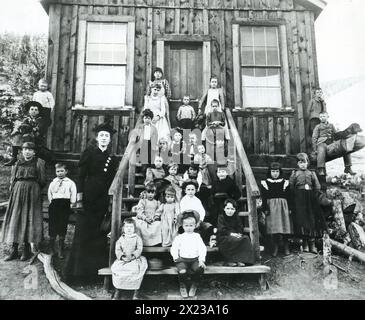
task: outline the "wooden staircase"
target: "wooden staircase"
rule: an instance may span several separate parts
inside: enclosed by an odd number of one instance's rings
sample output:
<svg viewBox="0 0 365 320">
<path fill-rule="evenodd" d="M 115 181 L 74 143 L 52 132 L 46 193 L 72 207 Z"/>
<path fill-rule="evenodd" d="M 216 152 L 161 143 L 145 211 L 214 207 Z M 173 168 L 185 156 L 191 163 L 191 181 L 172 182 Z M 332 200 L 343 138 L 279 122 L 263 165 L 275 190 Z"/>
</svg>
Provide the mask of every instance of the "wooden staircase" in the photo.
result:
<svg viewBox="0 0 365 320">
<path fill-rule="evenodd" d="M 250 165 L 235 124 L 230 109 L 225 109 L 226 117 L 234 144 L 230 154 L 234 154 L 231 160 L 235 169 L 234 175 L 237 185 L 241 186 L 241 196 L 238 201 L 239 213 L 243 220 L 245 227 L 244 231 L 249 235 L 254 249 L 256 262 L 254 266 L 240 267 L 225 267 L 218 261 L 219 257 L 218 248 L 208 248 L 206 274 L 257 274 L 262 288 L 266 288 L 266 274 L 271 272 L 270 267 L 260 265 L 260 250 L 256 200 L 260 195 L 253 171 Z M 132 206 L 138 203 L 140 193 L 144 188 L 144 176 L 140 171 L 140 167 L 138 163 L 137 146 L 132 137 L 121 159 L 117 173 L 109 190 L 112 202 L 112 220 L 109 259 L 109 267 L 98 270 L 99 275 L 104 277 L 105 287 L 109 287 L 111 274 L 110 267 L 115 259 L 115 244 L 120 235 L 121 225 L 124 218 L 134 216 L 131 212 Z M 56 160 L 68 163 L 69 171 L 69 177 L 75 181 L 77 180 L 78 170 L 77 165 L 81 154 L 65 153 L 56 153 Z M 170 261 L 169 248 L 159 247 L 144 247 L 143 253 L 147 258 L 158 256 Z M 54 168 L 47 165 L 47 185 L 43 190 L 43 213 L 45 220 L 48 220 L 48 204 L 47 194 L 48 186 L 54 177 Z M 172 265 L 160 270 L 147 270 L 147 275 L 176 275 L 176 269 Z M 72 214 L 68 223 L 75 223 L 76 215 Z M 211 174 L 215 174 L 216 165 L 212 165 L 209 169 Z M 262 171 L 268 168 L 257 168 Z"/>
<path fill-rule="evenodd" d="M 257 274 L 259 277 L 259 282 L 262 288 L 266 288 L 266 274 L 271 272 L 270 267 L 260 265 L 260 250 L 256 199 L 260 196 L 260 192 L 239 135 L 230 110 L 226 109 L 226 116 L 231 134 L 231 138 L 234 142 L 232 151 L 233 157 L 234 176 L 237 184 L 241 187 L 242 194 L 238 202 L 239 206 L 239 214 L 242 218 L 245 226 L 245 231 L 250 237 L 254 249 L 256 262 L 254 266 L 240 267 L 224 267 L 221 262 L 211 261 L 211 257 L 218 254 L 218 248 L 208 248 L 207 267 L 204 274 Z M 130 138 L 129 143 L 123 156 L 114 180 L 109 190 L 109 194 L 112 198 L 112 220 L 109 259 L 109 268 L 104 268 L 99 270 L 99 275 L 104 276 L 104 284 L 107 289 L 110 285 L 110 279 L 111 273 L 110 266 L 115 260 L 115 244 L 120 235 L 121 225 L 124 218 L 132 216 L 130 212 L 131 207 L 139 201 L 139 195 L 144 187 L 143 182 L 145 177 L 140 172 L 140 166 L 138 163 L 137 146 L 134 139 Z M 156 247 L 145 247 L 143 253 L 147 258 L 151 256 L 160 256 L 165 258 L 170 257 L 169 252 L 170 248 Z M 172 266 L 168 266 L 161 270 L 147 270 L 146 275 L 176 275 L 176 269 Z M 210 172 L 215 172 L 216 165 L 214 165 L 210 168 Z"/>
</svg>

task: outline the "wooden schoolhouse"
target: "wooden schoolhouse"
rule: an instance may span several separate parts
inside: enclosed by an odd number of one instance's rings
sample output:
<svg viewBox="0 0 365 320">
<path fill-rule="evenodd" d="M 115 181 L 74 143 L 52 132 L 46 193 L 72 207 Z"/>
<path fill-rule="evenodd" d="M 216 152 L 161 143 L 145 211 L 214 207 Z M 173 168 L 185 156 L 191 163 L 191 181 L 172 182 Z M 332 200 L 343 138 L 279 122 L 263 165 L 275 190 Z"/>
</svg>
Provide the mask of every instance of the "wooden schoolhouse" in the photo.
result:
<svg viewBox="0 0 365 320">
<path fill-rule="evenodd" d="M 161 67 L 171 86 L 170 114 L 172 126 L 182 97 L 187 94 L 191 97 L 193 106 L 197 107 L 199 99 L 208 86 L 211 75 L 216 75 L 226 94 L 226 116 L 235 144 L 235 177 L 238 184 L 242 185 L 244 204 L 241 214 L 244 218 L 259 260 L 260 254 L 255 200 L 259 195 L 256 179 L 267 169 L 268 159 L 280 158 L 287 159 L 299 152 L 308 150 L 310 139 L 307 135 L 308 107 L 314 89 L 319 86 L 314 23 L 326 4 L 323 0 L 40 0 L 49 17 L 49 43 L 46 75 L 56 102 L 53 117 L 52 135 L 49 139 L 49 146 L 65 158 L 77 155 L 84 149 L 93 135 L 92 130 L 96 124 L 109 120 L 118 132 L 113 138 L 113 151 L 123 157 L 116 177 L 110 190 L 113 200 L 112 244 L 116 239 L 120 225 L 120 213 L 128 200 L 121 193 L 127 184 L 133 192 L 138 187 L 133 160 L 133 147 L 128 141 L 128 133 L 134 126 L 142 108 L 146 87 L 154 67 Z"/>
</svg>

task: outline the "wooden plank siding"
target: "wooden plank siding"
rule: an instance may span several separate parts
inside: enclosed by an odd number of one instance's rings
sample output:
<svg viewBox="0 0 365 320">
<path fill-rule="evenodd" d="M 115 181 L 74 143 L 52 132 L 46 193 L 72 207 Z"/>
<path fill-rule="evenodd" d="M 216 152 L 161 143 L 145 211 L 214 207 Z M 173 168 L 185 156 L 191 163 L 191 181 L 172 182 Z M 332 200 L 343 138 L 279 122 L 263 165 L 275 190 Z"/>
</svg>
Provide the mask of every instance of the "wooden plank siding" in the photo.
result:
<svg viewBox="0 0 365 320">
<path fill-rule="evenodd" d="M 288 110 L 248 110 L 233 112 L 233 117 L 243 117 L 239 120 L 242 140 L 247 152 L 259 154 L 293 154 L 307 149 L 305 133 L 308 106 L 313 88 L 318 86 L 318 69 L 315 45 L 314 24 L 315 14 L 306 8 L 297 5 L 291 0 L 209 0 L 95 0 L 91 1 L 71 0 L 53 0 L 49 7 L 50 21 L 50 44 L 48 54 L 47 77 L 51 84 L 51 89 L 56 99 L 54 119 L 52 148 L 59 151 L 68 151 L 79 152 L 89 141 L 92 135 L 92 127 L 108 118 L 109 111 L 97 116 L 75 114 L 72 108 L 78 103 L 82 103 L 83 97 L 76 94 L 78 86 L 84 86 L 84 74 L 79 74 L 80 66 L 83 62 L 77 59 L 78 54 L 84 45 L 86 30 L 80 29 L 80 16 L 85 14 L 102 16 L 131 16 L 135 19 L 133 86 L 132 104 L 138 113 L 142 108 L 146 86 L 151 77 L 152 69 L 160 64 L 164 66 L 166 59 L 166 42 L 161 40 L 165 36 L 173 37 L 192 36 L 197 42 L 201 36 L 203 52 L 203 89 L 207 87 L 210 75 L 215 73 L 225 90 L 227 107 L 242 107 L 241 92 L 234 92 L 235 84 L 240 83 L 239 57 L 233 51 L 240 47 L 239 36 L 235 40 L 234 29 L 239 30 L 239 24 L 245 24 L 248 20 L 263 24 L 280 21 L 279 33 L 287 37 L 279 44 L 287 49 L 281 54 L 282 66 L 286 71 L 282 82 L 287 84 L 288 90 L 283 93 L 283 101 Z M 126 122 L 119 119 L 117 114 L 111 114 L 111 122 L 120 132 Z M 123 152 L 122 141 L 113 139 L 113 148 L 117 148 L 118 152 Z M 185 75 L 189 78 L 189 70 L 182 70 Z"/>
</svg>

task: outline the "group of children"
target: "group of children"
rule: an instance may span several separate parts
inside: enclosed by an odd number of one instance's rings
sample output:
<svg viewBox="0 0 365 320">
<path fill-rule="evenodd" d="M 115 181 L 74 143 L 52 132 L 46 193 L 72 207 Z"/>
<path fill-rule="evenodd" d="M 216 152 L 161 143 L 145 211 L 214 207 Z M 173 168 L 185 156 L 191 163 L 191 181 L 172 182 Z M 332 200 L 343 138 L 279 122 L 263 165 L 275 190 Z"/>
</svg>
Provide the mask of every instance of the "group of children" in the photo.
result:
<svg viewBox="0 0 365 320">
<path fill-rule="evenodd" d="M 37 155 L 45 161 L 52 161 L 52 155 L 46 147 L 46 141 L 47 131 L 52 122 L 51 119 L 51 114 L 53 107 L 54 109 L 55 102 L 52 95 L 48 90 L 48 84 L 45 79 L 41 79 L 38 84 L 39 90 L 34 93 L 32 100 L 25 104 L 24 108 L 25 116 L 22 120 L 16 121 L 13 130 L 10 135 L 12 144 L 12 158 L 3 165 L 7 166 L 11 166 L 15 164 L 18 159 L 18 154 L 21 149 L 24 142 L 31 142 L 35 144 Z"/>
<path fill-rule="evenodd" d="M 119 298 L 120 290 L 138 290 L 147 269 L 147 260 L 141 255 L 143 246 L 155 246 L 170 247 L 170 252 L 177 269 L 182 297 L 195 296 L 200 275 L 204 272 L 207 250 L 207 245 L 217 245 L 227 266 L 240 267 L 254 263 L 254 253 L 249 236 L 245 232 L 239 212 L 241 193 L 226 165 L 217 165 L 206 151 L 206 143 L 216 144 L 220 140 L 226 143 L 230 138 L 224 112 L 224 94 L 222 88 L 218 88 L 217 77 L 211 77 L 210 87 L 202 96 L 197 115 L 188 96 L 183 97 L 183 104 L 176 115 L 179 125 L 171 134 L 168 101 L 171 91 L 161 69 L 155 68 L 153 80 L 149 83 L 142 116 L 142 123 L 133 130 L 135 142 L 140 144 L 140 160 L 145 166 L 145 188 L 138 203 L 131 209 L 135 216 L 124 220 L 120 239 L 116 243 L 115 251 L 117 259 L 111 267 L 114 286 L 117 290 L 115 297 Z M 47 84 L 42 80 L 32 102 L 27 104 L 28 116 L 12 133 L 13 137 L 23 137 L 28 129 L 31 140 L 22 144 L 22 158 L 17 161 L 20 140 L 13 147 L 13 158 L 7 165 L 13 165 L 11 177 L 11 193 L 0 240 L 13 244 L 11 251 L 5 260 L 9 261 L 18 258 L 18 244 L 25 243 L 21 260 L 27 260 L 30 256 L 30 243 L 39 243 L 43 236 L 43 220 L 41 206 L 41 189 L 45 184 L 45 174 L 44 163 L 38 150 L 45 145 L 46 131 L 51 122 L 50 113 L 55 104 L 52 96 L 47 90 Z M 288 237 L 294 235 L 303 239 L 303 251 L 317 253 L 315 239 L 322 236 L 326 226 L 316 192 L 321 188 L 316 174 L 308 169 L 309 159 L 304 152 L 297 155 L 298 168 L 292 172 L 289 181 L 284 179 L 280 164 L 271 163 L 267 179 L 261 182 L 262 200 L 262 209 L 266 217 L 266 232 L 272 238 L 272 255 L 277 256 L 280 242 L 284 242 L 284 254 L 289 255 Z M 63 259 L 63 246 L 70 209 L 75 205 L 77 192 L 75 183 L 67 177 L 67 166 L 58 162 L 55 166 L 56 176 L 48 188 L 49 208 L 49 234 L 52 252 L 58 235 L 58 258 Z M 325 141 L 320 141 L 320 137 L 328 135 L 326 113 L 322 110 L 319 116 L 321 123 L 313 127 L 313 136 L 318 138 L 313 144 L 318 146 L 318 161 L 322 161 Z M 205 126 L 201 136 L 191 130 L 198 125 L 197 118 L 203 114 Z M 186 138 L 183 130 L 190 130 Z M 200 111 L 205 103 L 204 113 Z"/>
</svg>

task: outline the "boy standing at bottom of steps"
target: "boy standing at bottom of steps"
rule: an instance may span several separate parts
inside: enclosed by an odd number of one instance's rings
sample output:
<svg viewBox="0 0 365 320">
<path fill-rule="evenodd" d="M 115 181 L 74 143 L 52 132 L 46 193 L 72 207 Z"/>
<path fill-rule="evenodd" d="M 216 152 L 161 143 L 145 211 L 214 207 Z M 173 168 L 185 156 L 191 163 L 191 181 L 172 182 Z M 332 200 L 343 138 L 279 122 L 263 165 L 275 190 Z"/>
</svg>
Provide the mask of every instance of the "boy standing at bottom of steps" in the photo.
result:
<svg viewBox="0 0 365 320">
<path fill-rule="evenodd" d="M 54 247 L 56 238 L 58 234 L 58 258 L 63 259 L 64 242 L 67 231 L 68 220 L 71 213 L 71 206 L 75 206 L 77 193 L 76 184 L 72 180 L 67 177 L 68 170 L 66 164 L 62 163 L 57 163 L 55 166 L 55 170 L 56 176 L 50 184 L 48 190 L 48 199 L 50 203 L 49 208 L 49 232 L 51 253 L 54 253 Z"/>
<path fill-rule="evenodd" d="M 207 250 L 205 245 L 200 235 L 200 234 L 194 232 L 196 226 L 200 219 L 199 213 L 193 210 L 181 212 L 177 218 L 179 224 L 183 226 L 184 232 L 174 238 L 170 252 L 176 265 L 180 287 L 180 293 L 183 298 L 195 297 L 200 275 L 204 273 Z M 189 294 L 187 290 L 187 285 L 190 277 L 191 283 Z"/>
</svg>

